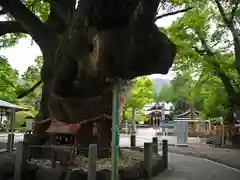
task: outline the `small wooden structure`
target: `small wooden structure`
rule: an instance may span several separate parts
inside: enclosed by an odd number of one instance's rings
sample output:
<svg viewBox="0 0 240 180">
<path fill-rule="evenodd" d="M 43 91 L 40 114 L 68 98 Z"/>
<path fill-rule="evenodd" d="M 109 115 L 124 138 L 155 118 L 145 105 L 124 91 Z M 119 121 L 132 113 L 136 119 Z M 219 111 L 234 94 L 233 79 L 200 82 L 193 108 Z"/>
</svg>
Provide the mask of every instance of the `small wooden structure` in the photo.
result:
<svg viewBox="0 0 240 180">
<path fill-rule="evenodd" d="M 54 120 L 52 120 L 50 125 L 46 132 L 50 134 L 50 144 L 54 145 L 52 149 L 52 155 L 53 167 L 57 166 L 56 165 L 55 163 L 57 159 L 60 160 L 61 165 L 71 164 L 73 161 L 77 153 L 76 135 L 80 128 L 80 124 L 67 124 Z"/>
<path fill-rule="evenodd" d="M 164 120 L 165 116 L 165 110 L 164 106 L 159 104 L 160 103 L 156 103 L 155 105 L 147 110 L 148 111 L 149 119 L 148 124 L 156 126 L 159 126 L 162 120 Z"/>
<path fill-rule="evenodd" d="M 80 125 L 76 124 L 67 124 L 54 120 L 53 120 L 50 125 L 48 129 L 45 131 L 48 133 L 53 137 L 55 138 L 54 140 L 58 142 L 60 144 L 76 145 L 76 134 L 79 130 L 80 129 Z"/>
<path fill-rule="evenodd" d="M 212 121 L 212 130 L 209 136 L 209 137 L 213 136 L 217 136 L 220 137 L 224 136 L 224 143 L 226 143 L 226 140 L 232 143 L 232 145 L 236 146 L 240 146 L 240 125 L 239 127 L 240 121 L 236 120 L 232 120 L 234 121 L 232 122 L 225 120 L 221 124 L 220 118 L 213 118 Z M 213 143 L 214 145 L 214 142 Z"/>
<path fill-rule="evenodd" d="M 202 137 L 211 129 L 211 125 L 210 120 L 204 120 L 201 116 L 199 112 L 195 109 L 194 108 L 190 108 L 190 109 L 183 113 L 175 116 L 174 119 L 174 121 L 187 121 L 188 123 L 188 136 L 191 137 L 195 137 L 197 136 Z"/>
</svg>

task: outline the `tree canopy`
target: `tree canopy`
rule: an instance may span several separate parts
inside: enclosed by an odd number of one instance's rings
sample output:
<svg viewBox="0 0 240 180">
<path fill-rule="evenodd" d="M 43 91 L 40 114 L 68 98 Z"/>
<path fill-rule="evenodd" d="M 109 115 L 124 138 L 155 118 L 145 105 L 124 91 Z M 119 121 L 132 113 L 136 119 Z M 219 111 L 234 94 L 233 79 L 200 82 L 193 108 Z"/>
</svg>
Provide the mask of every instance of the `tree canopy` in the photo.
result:
<svg viewBox="0 0 240 180">
<path fill-rule="evenodd" d="M 136 121 L 142 121 L 146 120 L 146 115 L 143 113 L 142 108 L 147 104 L 153 102 L 154 98 L 154 92 L 155 94 L 154 87 L 154 83 L 151 79 L 146 76 L 141 76 L 132 80 L 132 87 L 130 91 L 129 97 L 127 99 L 126 104 L 124 108 L 123 115 L 125 118 L 132 119 L 132 111 L 133 107 L 135 109 L 136 117 Z"/>
<path fill-rule="evenodd" d="M 178 18 L 167 28 L 160 28 L 160 31 L 166 33 L 177 46 L 177 53 L 173 67 L 176 76 L 169 85 L 162 87 L 160 94 L 155 98 L 152 83 L 146 76 L 133 79 L 134 86 L 130 97 L 127 101 L 126 107 L 142 108 L 144 104 L 151 102 L 155 99 L 174 103 L 176 113 L 184 112 L 188 107 L 193 107 L 203 112 L 206 117 L 215 117 L 222 116 L 229 111 L 235 111 L 240 108 L 240 15 L 239 0 L 224 1 L 220 0 L 196 0 L 170 0 L 161 2 L 158 8 L 169 12 L 155 17 L 155 13 L 148 12 L 149 16 L 139 16 L 149 18 L 148 20 L 144 19 L 144 23 L 135 24 L 137 28 L 153 25 L 147 22 L 152 18 L 156 20 L 178 12 L 174 12 L 174 10 L 185 12 L 182 16 Z M 28 33 L 42 50 L 44 56 L 36 58 L 35 65 L 30 66 L 20 77 L 17 71 L 11 68 L 6 58 L 1 55 L 0 60 L 0 98 L 6 100 L 29 106 L 35 111 L 41 107 L 40 100 L 43 86 L 39 86 L 20 101 L 16 97 L 32 87 L 42 79 L 44 80 L 55 75 L 59 81 L 64 80 L 64 87 L 72 88 L 72 84 L 68 86 L 68 78 L 74 79 L 74 87 L 87 87 L 88 91 L 76 90 L 80 96 L 92 96 L 99 95 L 94 88 L 98 84 L 100 93 L 107 83 L 97 84 L 98 80 L 102 82 L 101 76 L 96 76 L 95 71 L 104 67 L 100 74 L 104 76 L 117 77 L 130 78 L 152 72 L 165 71 L 171 64 L 171 60 L 163 63 L 163 60 L 155 61 L 149 65 L 150 60 L 159 58 L 159 54 L 154 50 L 145 51 L 145 44 L 141 45 L 140 51 L 135 49 L 129 54 L 125 53 L 126 42 L 121 42 L 123 46 L 113 47 L 102 40 L 114 53 L 105 56 L 106 52 L 102 53 L 97 59 L 107 59 L 106 64 L 86 64 L 79 49 L 83 50 L 85 54 L 93 48 L 93 55 L 97 56 L 96 41 L 86 42 L 84 37 L 80 37 L 73 33 L 74 26 L 74 18 L 76 10 L 76 0 L 63 0 L 55 1 L 33 0 L 20 1 L 16 0 L 0 0 L 1 9 L 0 14 L 6 17 L 6 21 L 0 21 L 0 48 L 5 48 L 15 45 L 19 38 L 24 38 Z M 100 8 L 98 14 L 83 14 L 87 17 L 89 25 L 97 26 L 99 31 L 109 31 L 105 24 L 113 25 L 111 19 L 105 19 L 103 12 Z M 148 29 L 142 29 L 145 33 L 139 33 L 137 37 L 131 36 L 136 42 L 130 45 L 141 44 L 145 34 L 152 34 L 156 35 L 158 31 L 155 25 Z M 150 39 L 150 47 L 166 47 Z M 109 59 L 115 52 L 118 56 L 114 66 Z M 77 73 L 82 83 L 76 83 L 72 73 Z M 113 19 L 115 14 L 105 5 L 106 14 L 113 13 Z M 155 1 L 151 6 L 154 12 L 159 1 Z M 84 44 L 84 48 L 74 41 L 75 37 Z M 101 20 L 97 21 L 96 15 L 102 16 L 105 21 Z M 168 56 L 174 54 L 174 50 L 166 52 Z M 132 4 L 129 11 L 134 9 L 136 5 Z M 73 71 L 70 66 L 79 67 Z M 158 35 L 159 39 L 164 39 L 163 35 Z M 120 35 L 111 30 L 111 34 Z M 65 66 L 64 62 L 73 63 Z M 75 30 L 80 34 L 82 33 L 79 29 Z M 111 41 L 117 41 L 112 36 Z M 55 52 L 56 48 L 62 53 Z M 88 80 L 92 83 L 87 83 L 84 79 Z M 58 63 L 53 62 L 58 58 Z M 121 49 L 120 53 L 115 49 Z M 127 35 L 126 39 L 131 39 Z M 45 68 L 41 69 L 44 64 Z M 109 1 L 105 1 L 112 5 Z"/>
<path fill-rule="evenodd" d="M 168 33 L 177 46 L 178 51 L 173 68 L 173 71 L 177 74 L 175 79 L 188 76 L 191 82 L 184 84 L 183 92 L 176 91 L 174 88 L 175 85 L 170 85 L 174 87 L 164 87 L 162 96 L 166 96 L 167 100 L 170 93 L 171 100 L 183 96 L 191 105 L 196 106 L 196 101 L 198 98 L 202 105 L 202 109 L 207 117 L 216 117 L 224 115 L 229 111 L 235 111 L 239 109 L 240 71 L 240 54 L 239 56 L 240 48 L 240 10 L 239 6 L 240 1 L 225 1 L 217 0 L 211 1 L 199 0 L 197 1 L 175 1 L 186 6 L 194 6 L 193 10 L 187 12 L 181 17 L 174 21 L 172 25 L 164 30 L 164 31 Z M 174 91 L 176 95 L 172 95 Z M 189 95 L 182 95 L 186 93 Z"/>
<path fill-rule="evenodd" d="M 22 112 L 24 111 L 17 112 L 16 117 L 16 127 L 20 127 L 20 125 L 24 123 L 24 118 L 28 116 L 35 116 L 39 108 L 41 96 L 41 87 L 39 87 L 22 99 L 17 99 L 18 95 L 25 91 L 40 79 L 40 69 L 42 61 L 42 57 L 38 57 L 35 59 L 35 63 L 34 65 L 30 65 L 25 72 L 21 75 L 18 74 L 17 70 L 13 69 L 8 62 L 8 61 L 5 57 L 1 56 L 0 61 L 0 99 L 3 100 L 18 104 L 29 108 L 29 112 Z"/>
<path fill-rule="evenodd" d="M 126 107 L 131 107 L 135 108 L 140 109 L 146 104 L 150 103 L 153 101 L 154 93 L 154 84 L 152 80 L 146 76 L 140 76 L 142 77 L 138 77 L 132 80 L 132 84 L 133 83 L 129 98 L 127 100 Z"/>
<path fill-rule="evenodd" d="M 5 57 L 1 56 L 0 57 L 0 98 L 4 100 L 13 102 L 16 100 L 16 96 L 17 96 L 15 91 L 17 86 L 18 86 L 18 72 L 12 68 Z"/>
<path fill-rule="evenodd" d="M 221 115 L 228 109 L 239 105 L 240 101 L 237 97 L 239 96 L 240 85 L 239 74 L 240 64 L 239 25 L 240 19 L 239 0 L 227 1 L 215 0 L 211 1 L 201 0 L 194 1 L 176 0 L 171 0 L 160 4 L 159 8 L 170 11 L 170 13 L 159 15 L 155 20 L 171 14 L 173 10 L 179 10 L 179 7 L 185 7 L 183 16 L 174 21 L 170 27 L 165 29 L 161 27 L 161 30 L 169 35 L 178 48 L 178 53 L 174 64 L 173 69 L 177 76 L 170 85 L 162 87 L 160 95 L 156 99 L 176 102 L 183 104 L 186 102 L 204 111 L 206 115 L 212 117 Z M 36 0 L 28 0 L 23 3 L 11 0 L 5 2 L 2 0 L 0 4 L 3 8 L 0 12 L 11 21 L 0 21 L 1 31 L 1 48 L 6 48 L 15 44 L 19 38 L 27 37 L 23 33 L 27 33 L 41 46 L 46 37 L 50 37 L 45 34 L 44 28 L 49 28 L 58 31 L 65 26 L 67 20 L 65 14 L 67 9 L 73 8 L 74 1 L 64 2 L 52 2 Z M 36 66 L 30 66 L 26 72 L 21 76 L 21 84 L 19 81 L 18 73 L 9 66 L 5 57 L 1 57 L 1 98 L 12 101 L 16 101 L 16 96 L 24 90 L 31 87 L 40 79 L 40 71 L 42 62 Z M 139 90 L 134 90 L 133 95 L 128 101 L 128 105 L 142 106 L 140 102 L 146 102 L 149 100 L 148 91 L 143 91 Z M 36 99 L 37 103 L 26 98 L 20 103 L 28 103 L 39 104 L 39 98 Z M 41 91 L 39 87 L 35 92 L 28 95 L 33 97 L 35 96 L 40 97 Z M 24 16 L 23 11 L 29 15 L 29 20 Z M 145 94 L 146 99 L 141 95 L 140 99 L 136 94 Z M 182 85 L 178 85 L 173 82 L 179 82 L 183 80 Z M 57 11 L 57 6 L 61 7 L 61 13 Z M 13 2 L 18 9 L 11 6 Z M 20 14 L 13 14 L 18 11 Z M 44 24 L 50 27 L 43 27 Z"/>
</svg>

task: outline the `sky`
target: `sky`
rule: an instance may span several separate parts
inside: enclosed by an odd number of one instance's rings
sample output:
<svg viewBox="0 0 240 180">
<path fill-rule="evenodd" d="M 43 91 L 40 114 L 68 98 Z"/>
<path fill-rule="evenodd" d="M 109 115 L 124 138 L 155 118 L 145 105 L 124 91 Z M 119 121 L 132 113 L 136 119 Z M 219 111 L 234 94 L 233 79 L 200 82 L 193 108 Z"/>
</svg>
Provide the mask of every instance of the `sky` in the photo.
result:
<svg viewBox="0 0 240 180">
<path fill-rule="evenodd" d="M 0 55 L 7 57 L 10 64 L 14 69 L 18 70 L 19 74 L 22 74 L 30 65 L 34 64 L 34 60 L 37 56 L 41 55 L 41 52 L 39 48 L 35 42 L 30 38 L 32 37 L 26 37 L 28 38 L 20 39 L 19 41 L 15 46 L 5 49 L 1 49 L 0 51 Z M 158 20 L 156 23 L 159 27 L 166 27 L 170 25 L 176 18 L 181 16 L 183 14 L 179 14 L 172 16 L 168 16 Z M 164 75 L 159 74 L 155 74 L 148 76 L 151 78 L 155 78 L 172 79 L 173 75 L 174 75 L 172 71 L 170 70 L 168 74 Z M 1 21 L 5 20 L 2 18 L 0 18 L 0 22 Z"/>
</svg>

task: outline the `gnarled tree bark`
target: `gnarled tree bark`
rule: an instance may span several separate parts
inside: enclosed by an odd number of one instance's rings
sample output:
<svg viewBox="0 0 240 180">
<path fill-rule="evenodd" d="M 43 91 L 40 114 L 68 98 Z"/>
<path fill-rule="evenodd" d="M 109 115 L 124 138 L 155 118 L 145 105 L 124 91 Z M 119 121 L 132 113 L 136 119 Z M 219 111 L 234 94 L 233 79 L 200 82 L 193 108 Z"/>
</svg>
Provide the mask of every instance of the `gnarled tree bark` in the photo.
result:
<svg viewBox="0 0 240 180">
<path fill-rule="evenodd" d="M 10 13 L 15 18 L 16 22 L 6 22 L 3 31 L 0 30 L 0 35 L 10 32 L 21 32 L 26 33 L 32 36 L 42 50 L 44 61 L 41 74 L 43 82 L 42 98 L 40 110 L 36 120 L 35 132 L 36 136 L 35 143 L 44 143 L 39 140 L 51 123 L 42 121 L 50 117 L 66 123 L 80 123 L 81 127 L 78 134 L 78 144 L 85 149 L 92 141 L 92 122 L 96 123 L 99 135 L 98 138 L 98 144 L 102 150 L 100 157 L 109 156 L 109 151 L 106 151 L 111 144 L 111 125 L 112 105 L 112 88 L 116 83 L 118 79 L 130 80 L 135 77 L 155 73 L 167 73 L 173 62 L 176 52 L 176 47 L 157 27 L 154 23 L 157 10 L 160 0 L 138 0 L 134 1 L 130 0 L 102 0 L 98 1 L 90 0 L 79 0 L 77 9 L 75 9 L 75 0 L 52 0 L 50 3 L 50 14 L 48 20 L 45 22 L 40 21 L 20 0 L 0 0 L 0 4 L 6 12 Z"/>
</svg>

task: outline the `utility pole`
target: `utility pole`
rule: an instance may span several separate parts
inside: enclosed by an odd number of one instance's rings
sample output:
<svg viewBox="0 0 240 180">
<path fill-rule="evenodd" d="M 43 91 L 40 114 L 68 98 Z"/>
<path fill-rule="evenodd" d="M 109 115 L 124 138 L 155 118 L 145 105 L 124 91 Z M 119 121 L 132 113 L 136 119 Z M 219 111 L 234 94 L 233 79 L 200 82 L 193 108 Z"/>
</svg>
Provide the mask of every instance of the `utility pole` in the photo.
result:
<svg viewBox="0 0 240 180">
<path fill-rule="evenodd" d="M 113 113 L 112 128 L 112 152 L 111 156 L 112 160 L 112 167 L 111 180 L 118 180 L 118 162 L 119 154 L 118 156 L 119 148 L 119 112 L 119 84 L 118 84 L 114 86 L 113 91 Z"/>
<path fill-rule="evenodd" d="M 113 91 L 113 113 L 112 111 L 113 116 L 112 125 L 112 157 L 111 155 L 112 161 L 112 167 L 111 180 L 118 180 L 118 170 L 119 152 L 119 130 L 120 114 L 122 113 L 124 105 L 125 105 L 126 101 L 126 97 L 127 97 L 129 93 L 130 87 L 128 83 L 126 83 L 123 85 L 119 82 L 114 86 Z"/>
<path fill-rule="evenodd" d="M 224 136 L 225 132 L 224 133 L 224 129 L 225 131 L 223 118 L 221 115 L 220 119 L 221 117 L 221 125 L 222 131 L 221 135 L 222 133 L 221 140 L 221 144 L 223 147 L 225 143 L 224 138 L 225 140 Z"/>
</svg>

